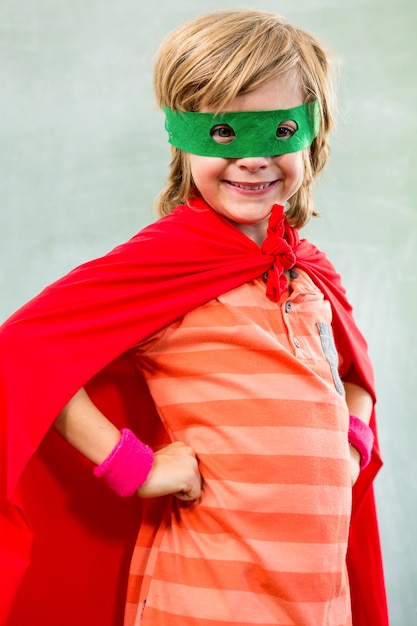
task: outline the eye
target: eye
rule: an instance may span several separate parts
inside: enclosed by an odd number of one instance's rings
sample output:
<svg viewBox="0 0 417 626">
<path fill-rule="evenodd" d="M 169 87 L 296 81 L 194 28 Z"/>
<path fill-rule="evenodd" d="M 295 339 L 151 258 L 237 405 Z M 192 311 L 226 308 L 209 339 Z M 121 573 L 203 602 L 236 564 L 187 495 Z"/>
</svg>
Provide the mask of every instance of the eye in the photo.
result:
<svg viewBox="0 0 417 626">
<path fill-rule="evenodd" d="M 233 141 L 236 136 L 234 131 L 227 123 L 222 125 L 216 125 L 210 130 L 210 134 L 215 142 L 222 144 L 227 144 Z"/>
<path fill-rule="evenodd" d="M 292 137 L 298 129 L 298 126 L 296 122 L 292 120 L 288 120 L 290 121 L 285 121 L 280 123 L 278 127 L 276 132 L 276 136 L 280 139 L 286 140 Z"/>
</svg>

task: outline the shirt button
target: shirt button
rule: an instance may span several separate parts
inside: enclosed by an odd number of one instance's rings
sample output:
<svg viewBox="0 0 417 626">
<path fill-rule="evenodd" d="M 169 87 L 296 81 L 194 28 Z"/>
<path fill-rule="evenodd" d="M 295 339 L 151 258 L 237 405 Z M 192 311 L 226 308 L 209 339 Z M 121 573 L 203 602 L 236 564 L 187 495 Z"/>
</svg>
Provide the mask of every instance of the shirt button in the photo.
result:
<svg viewBox="0 0 417 626">
<path fill-rule="evenodd" d="M 290 301 L 287 301 L 285 304 L 285 310 L 287 313 L 291 311 L 292 309 L 292 305 Z"/>
<path fill-rule="evenodd" d="M 294 337 L 293 340 L 293 342 L 296 347 L 296 348 L 300 348 L 301 346 L 301 344 L 297 337 Z"/>
</svg>

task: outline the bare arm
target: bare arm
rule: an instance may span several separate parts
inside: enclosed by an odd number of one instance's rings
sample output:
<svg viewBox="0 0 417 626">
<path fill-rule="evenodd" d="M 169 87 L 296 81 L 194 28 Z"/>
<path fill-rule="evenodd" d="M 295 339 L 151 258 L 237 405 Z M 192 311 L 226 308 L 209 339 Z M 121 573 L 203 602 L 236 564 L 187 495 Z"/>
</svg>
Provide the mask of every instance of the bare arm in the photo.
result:
<svg viewBox="0 0 417 626">
<path fill-rule="evenodd" d="M 64 408 L 54 423 L 55 427 L 66 440 L 85 456 L 97 465 L 101 464 L 109 455 L 120 439 L 120 432 L 114 424 L 103 415 L 90 399 L 85 390 L 81 389 L 73 397 Z M 154 462 L 150 474 L 138 491 L 139 496 L 148 498 L 171 494 L 185 500 L 194 500 L 201 496 L 201 479 L 195 454 L 191 448 L 180 442 L 175 442 L 163 448 L 155 453 Z"/>
<path fill-rule="evenodd" d="M 372 411 L 373 405 L 373 400 L 369 393 L 361 387 L 352 383 L 346 382 L 344 385 L 346 393 L 346 402 L 350 413 L 354 415 L 363 421 L 368 425 Z M 352 446 L 350 446 L 351 462 L 352 485 L 356 482 L 360 472 L 360 453 Z"/>
<path fill-rule="evenodd" d="M 346 395 L 346 400 L 349 410 L 349 412 L 355 415 L 367 424 L 369 424 L 373 406 L 373 401 L 371 395 L 363 388 L 353 383 L 345 382 L 344 384 Z"/>
<path fill-rule="evenodd" d="M 64 408 L 54 423 L 55 427 L 68 442 L 90 460 L 98 465 L 109 455 L 120 439 L 120 431 L 98 409 L 92 402 L 83 387 L 73 397 Z"/>
</svg>

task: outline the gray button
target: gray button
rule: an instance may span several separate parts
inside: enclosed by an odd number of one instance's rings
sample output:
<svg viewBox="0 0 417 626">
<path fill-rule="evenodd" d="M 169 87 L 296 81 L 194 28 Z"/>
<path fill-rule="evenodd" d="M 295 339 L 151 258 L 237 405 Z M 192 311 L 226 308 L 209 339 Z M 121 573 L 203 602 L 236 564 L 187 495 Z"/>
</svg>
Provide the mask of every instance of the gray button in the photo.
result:
<svg viewBox="0 0 417 626">
<path fill-rule="evenodd" d="M 293 340 L 294 345 L 298 348 L 302 347 L 301 346 L 301 344 L 298 338 L 296 337 L 294 337 Z"/>
<path fill-rule="evenodd" d="M 285 304 L 285 310 L 288 314 L 292 309 L 292 303 L 289 301 L 288 300 Z"/>
</svg>

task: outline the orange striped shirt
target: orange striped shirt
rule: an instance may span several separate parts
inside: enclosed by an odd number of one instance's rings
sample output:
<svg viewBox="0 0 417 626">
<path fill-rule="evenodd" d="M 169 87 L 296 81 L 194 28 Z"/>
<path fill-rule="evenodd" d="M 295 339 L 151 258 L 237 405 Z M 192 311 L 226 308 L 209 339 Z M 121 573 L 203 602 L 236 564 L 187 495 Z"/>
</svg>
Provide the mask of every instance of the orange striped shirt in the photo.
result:
<svg viewBox="0 0 417 626">
<path fill-rule="evenodd" d="M 234 626 L 240 625 L 347 626 L 351 624 L 349 590 L 345 564 L 351 504 L 351 480 L 347 437 L 348 413 L 337 371 L 337 356 L 331 337 L 331 307 L 306 274 L 299 272 L 278 304 L 266 299 L 263 279 L 247 283 L 194 310 L 135 348 L 135 357 L 146 378 L 165 427 L 172 439 L 185 442 L 196 450 L 204 485 L 201 499 L 192 505 L 175 499 L 158 528 L 151 514 L 142 524 L 132 561 L 126 612 L 126 626 Z"/>
</svg>

